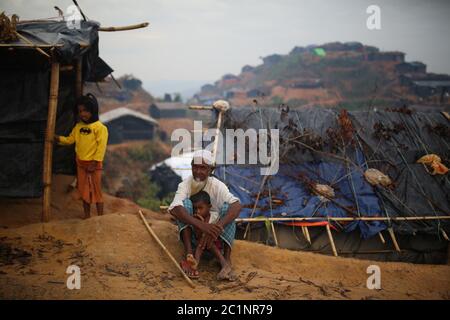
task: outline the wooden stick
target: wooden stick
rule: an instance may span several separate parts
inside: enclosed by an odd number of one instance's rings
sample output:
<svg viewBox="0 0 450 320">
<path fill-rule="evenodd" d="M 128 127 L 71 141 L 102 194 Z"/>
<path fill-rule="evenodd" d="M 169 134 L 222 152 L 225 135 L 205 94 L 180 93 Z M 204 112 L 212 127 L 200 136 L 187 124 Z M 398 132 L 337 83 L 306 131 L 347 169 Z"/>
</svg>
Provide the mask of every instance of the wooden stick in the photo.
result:
<svg viewBox="0 0 450 320">
<path fill-rule="evenodd" d="M 399 246 L 396 238 L 392 227 L 388 228 L 388 231 L 390 235 L 393 242 L 395 248 L 397 252 L 401 252 L 401 250 Z"/>
<path fill-rule="evenodd" d="M 278 239 L 277 236 L 274 225 L 273 221 L 271 221 L 271 227 L 275 243 L 276 247 L 279 247 Z"/>
<path fill-rule="evenodd" d="M 198 110 L 211 110 L 214 108 L 211 106 L 206 106 L 192 105 L 194 106 L 189 106 L 189 109 Z"/>
<path fill-rule="evenodd" d="M 440 112 L 443 114 L 446 119 L 450 121 L 450 114 L 448 112 L 444 111 Z"/>
<path fill-rule="evenodd" d="M 326 226 L 326 228 L 328 235 L 331 246 L 332 247 L 333 255 L 337 257 L 338 255 L 335 245 L 333 237 L 331 231 L 329 223 Z"/>
<path fill-rule="evenodd" d="M 118 27 L 101 27 L 98 29 L 99 31 L 108 32 L 124 31 L 137 29 L 146 27 L 150 24 L 147 22 L 143 23 L 133 25 Z"/>
<path fill-rule="evenodd" d="M 15 30 L 15 34 L 21 39 L 27 43 L 32 46 L 39 52 L 48 58 L 50 58 L 50 55 L 48 54 L 37 46 L 32 42 L 22 35 L 16 31 Z"/>
<path fill-rule="evenodd" d="M 262 191 L 266 181 L 268 179 L 269 175 L 265 175 L 263 179 L 260 186 L 259 191 L 256 198 L 254 206 L 251 213 L 250 218 L 245 218 L 248 219 L 255 219 L 253 218 L 252 218 L 254 213 L 255 213 L 258 202 Z M 248 233 L 250 229 L 250 224 L 247 224 L 244 234 L 243 239 L 246 239 Z M 269 219 L 271 221 L 278 221 L 276 220 L 271 220 L 275 218 L 266 218 Z M 241 221 L 244 221 L 242 218 Z M 238 220 L 237 218 L 236 221 Z"/>
<path fill-rule="evenodd" d="M 222 123 L 222 119 L 224 111 L 220 110 L 222 111 L 219 111 L 216 129 L 214 142 L 213 149 L 213 155 L 212 153 L 213 158 L 214 166 L 216 162 L 217 151 L 219 138 L 220 128 Z"/>
<path fill-rule="evenodd" d="M 381 232 L 378 233 L 378 234 L 382 243 L 385 244 L 386 243 L 384 238 Z"/>
<path fill-rule="evenodd" d="M 270 221 L 287 221 L 285 222 L 294 221 L 321 221 L 325 220 L 340 221 L 386 221 L 390 220 L 395 221 L 406 221 L 429 220 L 446 220 L 450 219 L 450 216 L 426 216 L 422 217 L 297 217 L 271 218 L 259 218 L 261 217 L 253 218 L 238 218 L 234 221 L 239 222 L 263 222 L 268 219 Z"/>
<path fill-rule="evenodd" d="M 42 222 L 48 222 L 50 219 L 51 197 L 52 167 L 53 143 L 55 128 L 58 101 L 59 79 L 59 62 L 53 62 L 51 66 L 51 73 L 50 86 L 48 110 L 47 123 L 44 146 L 43 169 L 43 201 Z"/>
<path fill-rule="evenodd" d="M 441 229 L 441 232 L 445 240 L 450 241 L 448 236 L 444 230 L 445 229 Z"/>
<path fill-rule="evenodd" d="M 184 278 L 192 288 L 195 288 L 195 285 L 189 277 L 188 277 L 175 259 L 165 246 L 160 240 L 156 234 L 150 226 L 143 215 L 142 211 L 140 210 L 139 209 L 139 214 L 144 224 L 148 231 L 155 240 L 160 246 L 174 264 L 181 273 L 182 274 Z"/>
<path fill-rule="evenodd" d="M 308 227 L 304 226 L 302 226 L 302 231 L 305 237 L 305 238 L 309 244 L 311 244 L 311 240 L 309 232 Z"/>
</svg>

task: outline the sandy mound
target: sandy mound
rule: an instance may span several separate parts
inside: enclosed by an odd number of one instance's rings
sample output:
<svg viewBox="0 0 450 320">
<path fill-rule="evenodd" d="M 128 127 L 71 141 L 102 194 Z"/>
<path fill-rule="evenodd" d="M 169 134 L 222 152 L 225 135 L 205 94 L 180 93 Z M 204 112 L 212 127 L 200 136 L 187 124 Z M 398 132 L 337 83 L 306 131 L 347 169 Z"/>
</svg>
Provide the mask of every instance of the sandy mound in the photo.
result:
<svg viewBox="0 0 450 320">
<path fill-rule="evenodd" d="M 201 265 L 201 279 L 196 281 L 196 289 L 190 288 L 167 257 L 148 233 L 139 217 L 135 215 L 115 213 L 86 220 L 74 219 L 55 221 L 45 224 L 40 223 L 0 231 L 0 298 L 63 299 L 331 299 L 450 299 L 450 266 L 415 265 L 400 263 L 384 263 L 332 257 L 309 253 L 295 252 L 243 241 L 237 241 L 232 255 L 239 280 L 233 283 L 216 281 L 215 276 L 219 268 L 212 260 Z M 182 245 L 177 239 L 175 226 L 168 221 L 158 220 L 159 214 L 146 214 L 155 231 L 177 259 L 182 256 Z M 370 290 L 366 288 L 366 269 L 371 263 L 381 267 L 381 290 Z M 66 289 L 66 268 L 73 263 L 81 268 L 81 290 L 70 290 Z"/>
<path fill-rule="evenodd" d="M 78 195 L 77 191 L 68 186 L 74 181 L 74 176 L 60 175 L 53 176 L 52 195 L 52 204 L 51 221 L 58 220 L 63 220 L 83 217 L 83 212 L 82 203 Z M 42 204 L 42 199 L 0 199 L 0 205 L 2 209 L 0 213 L 0 229 L 12 228 L 41 222 Z M 114 197 L 104 193 L 105 210 L 105 214 L 118 213 L 135 214 L 140 207 L 131 201 Z M 91 209 L 91 215 L 97 215 L 94 205 Z M 141 209 L 145 212 L 150 214 L 151 210 Z"/>
</svg>

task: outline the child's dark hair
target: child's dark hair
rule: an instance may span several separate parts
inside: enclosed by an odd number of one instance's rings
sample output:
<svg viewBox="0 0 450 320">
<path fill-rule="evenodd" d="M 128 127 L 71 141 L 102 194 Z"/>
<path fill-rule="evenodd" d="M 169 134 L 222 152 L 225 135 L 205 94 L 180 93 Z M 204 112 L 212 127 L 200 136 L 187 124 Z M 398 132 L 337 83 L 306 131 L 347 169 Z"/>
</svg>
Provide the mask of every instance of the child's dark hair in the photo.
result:
<svg viewBox="0 0 450 320">
<path fill-rule="evenodd" d="M 203 202 L 210 205 L 211 203 L 210 197 L 208 193 L 204 191 L 201 191 L 191 196 L 190 199 L 192 202 L 193 203 Z"/>
<path fill-rule="evenodd" d="M 80 105 L 84 105 L 84 106 L 92 115 L 90 120 L 89 121 L 90 124 L 99 120 L 99 110 L 98 103 L 96 98 L 93 94 L 89 93 L 83 96 L 82 96 L 77 99 L 77 106 Z"/>
</svg>

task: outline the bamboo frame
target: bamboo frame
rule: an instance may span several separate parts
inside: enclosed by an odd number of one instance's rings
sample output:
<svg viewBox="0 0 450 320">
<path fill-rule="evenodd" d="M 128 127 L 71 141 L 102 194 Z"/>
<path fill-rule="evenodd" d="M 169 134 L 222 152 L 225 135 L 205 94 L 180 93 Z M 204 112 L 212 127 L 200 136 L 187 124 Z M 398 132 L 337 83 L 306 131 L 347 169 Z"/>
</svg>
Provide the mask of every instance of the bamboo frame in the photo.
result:
<svg viewBox="0 0 450 320">
<path fill-rule="evenodd" d="M 189 277 L 187 276 L 178 263 L 172 255 L 161 241 L 153 230 L 148 223 L 143 215 L 142 210 L 138 210 L 139 214 L 146 228 L 150 234 L 163 250 L 165 253 L 170 259 L 181 273 L 182 273 L 183 277 L 192 288 L 195 288 L 195 285 Z"/>
<path fill-rule="evenodd" d="M 120 27 L 101 27 L 98 29 L 99 31 L 108 32 L 124 31 L 137 29 L 146 27 L 150 24 L 148 22 L 144 22 L 146 23 L 142 23 L 133 25 L 124 26 Z"/>
<path fill-rule="evenodd" d="M 287 218 L 289 217 L 281 218 L 245 218 L 238 218 L 234 221 L 239 222 L 263 222 L 267 220 L 272 221 L 286 222 L 293 221 L 321 221 L 325 220 L 338 221 L 404 221 L 427 220 L 446 220 L 450 219 L 450 216 L 424 216 L 422 217 L 361 217 L 300 217 L 294 218 L 296 217 Z"/>
<path fill-rule="evenodd" d="M 246 218 L 249 219 L 254 219 L 253 216 L 256 210 L 257 205 L 259 201 L 260 196 L 266 181 L 268 179 L 269 175 L 265 175 L 263 179 L 260 186 L 259 191 L 256 198 L 255 203 L 250 216 L 252 218 Z M 250 224 L 247 224 L 244 234 L 243 238 L 246 239 L 247 237 L 247 235 L 250 231 Z M 268 218 L 270 222 L 271 221 L 277 221 L 275 220 L 271 220 L 275 218 Z M 236 218 L 236 222 L 238 222 L 237 220 Z M 265 218 L 264 220 L 266 220 Z"/>
<path fill-rule="evenodd" d="M 273 235 L 276 247 L 279 247 L 279 245 L 277 236 L 273 221 L 271 223 L 271 228 Z"/>
<path fill-rule="evenodd" d="M 33 43 L 33 42 L 29 40 L 25 37 L 16 31 L 15 34 L 22 40 L 27 43 L 35 49 L 40 53 L 47 57 L 48 58 L 50 58 L 50 55 L 48 54 L 40 48 Z"/>
<path fill-rule="evenodd" d="M 442 228 L 441 230 L 442 236 L 443 236 L 445 240 L 450 241 L 450 240 L 448 236 L 444 230 Z"/>
<path fill-rule="evenodd" d="M 332 249 L 333 254 L 336 258 L 338 255 L 334 241 L 331 231 L 330 225 L 329 222 L 326 226 L 326 229 L 329 239 Z"/>
<path fill-rule="evenodd" d="M 58 99 L 59 81 L 59 62 L 53 61 L 51 67 L 51 73 L 50 86 L 48 110 L 47 123 L 44 147 L 43 168 L 43 199 L 42 222 L 47 222 L 50 220 L 51 208 L 51 193 L 52 173 L 53 143 L 55 128 Z"/>
<path fill-rule="evenodd" d="M 381 232 L 378 233 L 380 239 L 383 244 L 387 243 L 386 242 Z"/>
<path fill-rule="evenodd" d="M 220 129 L 222 122 L 223 115 L 224 111 L 222 110 L 220 111 L 219 111 L 216 129 L 214 142 L 212 155 L 213 157 L 213 163 L 215 167 L 216 161 L 217 151 L 219 139 L 219 135 Z"/>
<path fill-rule="evenodd" d="M 214 108 L 211 106 L 206 106 L 192 105 L 194 106 L 189 106 L 189 109 L 196 110 L 211 110 Z"/>
<path fill-rule="evenodd" d="M 396 251 L 399 252 L 401 252 L 401 250 L 399 246 L 392 227 L 390 227 L 389 226 L 388 231 L 390 235 Z"/>
<path fill-rule="evenodd" d="M 302 231 L 305 238 L 310 245 L 311 245 L 311 240 L 309 232 L 308 227 L 304 226 L 300 227 L 302 228 Z"/>
</svg>

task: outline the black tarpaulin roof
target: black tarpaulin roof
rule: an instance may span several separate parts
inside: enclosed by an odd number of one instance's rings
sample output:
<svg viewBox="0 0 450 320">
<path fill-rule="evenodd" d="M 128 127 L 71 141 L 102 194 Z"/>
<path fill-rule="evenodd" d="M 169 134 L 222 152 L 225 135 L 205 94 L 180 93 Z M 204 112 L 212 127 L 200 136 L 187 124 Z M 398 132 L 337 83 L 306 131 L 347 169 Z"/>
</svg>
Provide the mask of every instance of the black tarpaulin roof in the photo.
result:
<svg viewBox="0 0 450 320">
<path fill-rule="evenodd" d="M 98 34 L 99 24 L 93 21 L 80 21 L 79 27 L 75 27 L 71 28 L 69 23 L 65 21 L 44 21 L 25 22 L 17 24 L 17 32 L 35 45 L 42 48 L 45 52 L 49 53 L 51 49 L 54 53 L 57 60 L 62 63 L 70 63 L 79 58 L 83 57 L 83 73 L 85 81 L 97 81 L 101 80 L 114 71 L 99 56 L 98 44 L 99 40 Z M 9 42 L 2 45 L 7 47 L 22 48 L 30 47 L 30 43 L 20 37 L 17 41 Z"/>
</svg>

